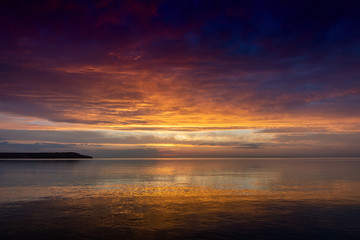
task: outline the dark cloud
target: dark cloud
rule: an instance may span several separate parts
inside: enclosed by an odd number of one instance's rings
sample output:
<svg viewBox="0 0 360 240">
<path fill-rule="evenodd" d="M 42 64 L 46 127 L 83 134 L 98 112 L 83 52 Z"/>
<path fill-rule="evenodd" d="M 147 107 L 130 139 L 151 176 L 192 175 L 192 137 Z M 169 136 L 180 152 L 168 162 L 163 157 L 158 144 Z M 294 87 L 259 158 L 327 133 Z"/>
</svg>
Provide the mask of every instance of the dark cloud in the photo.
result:
<svg viewBox="0 0 360 240">
<path fill-rule="evenodd" d="M 327 128 L 321 127 L 279 127 L 277 128 L 262 129 L 255 132 L 258 133 L 307 133 L 316 132 L 314 133 L 321 132 L 327 132 L 328 130 Z"/>
<path fill-rule="evenodd" d="M 92 131 L 54 131 L 48 130 L 50 131 L 44 130 L 12 130 L 0 129 L 0 136 L 6 140 L 17 141 L 42 141 L 49 142 L 72 143 L 99 143 L 103 142 L 108 143 L 113 141 L 100 132 Z"/>
<path fill-rule="evenodd" d="M 303 142 L 309 144 L 315 144 L 313 143 L 322 144 L 336 144 L 353 145 L 357 146 L 360 141 L 360 133 L 337 133 L 339 134 L 333 133 L 318 133 L 310 134 L 312 133 L 304 134 L 298 133 L 300 134 L 285 134 L 277 135 L 274 139 L 275 141 L 282 142 L 294 143 L 299 142 Z"/>
<path fill-rule="evenodd" d="M 36 143 L 30 144 L 14 143 L 6 141 L 2 141 L 1 143 L 0 141 L 0 151 L 7 152 L 18 152 L 29 151 L 33 152 L 40 151 L 57 151 L 60 149 L 63 151 L 67 149 L 72 149 L 76 147 L 76 145 L 74 144 L 65 144 L 45 143 Z"/>
<path fill-rule="evenodd" d="M 236 148 L 245 149 L 260 149 L 264 148 L 262 144 L 258 144 L 254 143 L 255 144 L 243 144 L 239 146 L 234 147 Z"/>
<path fill-rule="evenodd" d="M 163 155 L 163 151 L 159 151 L 158 149 L 152 148 L 136 148 L 134 149 L 130 149 L 116 150 L 112 149 L 108 150 L 96 150 L 90 151 L 91 154 L 97 157 L 104 157 L 104 156 L 109 158 L 153 158 L 162 157 Z"/>
</svg>

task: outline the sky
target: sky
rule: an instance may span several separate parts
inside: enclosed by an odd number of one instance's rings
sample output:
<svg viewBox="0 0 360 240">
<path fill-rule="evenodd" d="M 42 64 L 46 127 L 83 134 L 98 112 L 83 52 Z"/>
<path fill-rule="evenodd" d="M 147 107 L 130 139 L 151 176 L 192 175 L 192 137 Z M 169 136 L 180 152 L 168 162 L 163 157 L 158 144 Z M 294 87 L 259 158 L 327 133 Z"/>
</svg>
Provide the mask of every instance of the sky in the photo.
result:
<svg viewBox="0 0 360 240">
<path fill-rule="evenodd" d="M 73 151 L 98 157 L 211 157 L 316 156 L 360 156 L 360 1 L 257 1 L 214 1 L 210 0 L 128 1 L 102 0 L 95 1 L 59 0 L 39 1 L 3 0 L 0 5 L 0 151 L 6 152 Z"/>
</svg>

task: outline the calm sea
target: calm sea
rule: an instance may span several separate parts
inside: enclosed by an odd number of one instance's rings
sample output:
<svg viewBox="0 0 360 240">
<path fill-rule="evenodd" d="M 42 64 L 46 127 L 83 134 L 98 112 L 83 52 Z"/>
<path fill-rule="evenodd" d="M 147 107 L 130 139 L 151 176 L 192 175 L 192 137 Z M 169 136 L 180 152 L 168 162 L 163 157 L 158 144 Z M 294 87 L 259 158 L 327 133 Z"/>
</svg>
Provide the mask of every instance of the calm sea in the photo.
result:
<svg viewBox="0 0 360 240">
<path fill-rule="evenodd" d="M 180 159 L 124 160 L 116 159 L 108 160 L 102 159 L 71 161 L 38 160 L 0 161 L 0 239 L 171 239 L 334 239 L 360 239 L 360 158 L 311 158 L 270 159 Z"/>
</svg>

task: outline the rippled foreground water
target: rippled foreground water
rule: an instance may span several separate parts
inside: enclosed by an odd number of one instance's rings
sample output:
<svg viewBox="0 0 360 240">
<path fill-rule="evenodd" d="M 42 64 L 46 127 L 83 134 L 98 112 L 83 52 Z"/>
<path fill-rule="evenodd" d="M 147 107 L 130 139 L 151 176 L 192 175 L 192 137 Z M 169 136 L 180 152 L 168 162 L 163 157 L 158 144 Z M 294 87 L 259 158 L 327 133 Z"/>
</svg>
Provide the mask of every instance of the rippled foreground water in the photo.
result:
<svg viewBox="0 0 360 240">
<path fill-rule="evenodd" d="M 360 239 L 360 158 L 335 158 L 333 159 L 282 159 L 154 160 L 97 160 L 65 161 L 0 161 L 0 239 L 173 239 Z"/>
</svg>

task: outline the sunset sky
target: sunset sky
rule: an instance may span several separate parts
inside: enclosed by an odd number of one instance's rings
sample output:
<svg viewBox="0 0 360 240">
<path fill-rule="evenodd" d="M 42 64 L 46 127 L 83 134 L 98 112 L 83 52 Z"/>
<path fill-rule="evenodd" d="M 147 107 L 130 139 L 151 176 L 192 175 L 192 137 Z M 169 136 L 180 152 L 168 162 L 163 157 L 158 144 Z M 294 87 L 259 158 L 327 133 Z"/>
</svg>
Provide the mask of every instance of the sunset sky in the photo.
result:
<svg viewBox="0 0 360 240">
<path fill-rule="evenodd" d="M 0 2 L 0 151 L 19 152 L 73 151 L 98 157 L 222 157 L 277 156 L 360 156 L 360 1 L 212 1 L 208 0 L 131 1 L 100 0 L 96 1 L 57 0 L 51 1 L 9 1 Z"/>
</svg>

